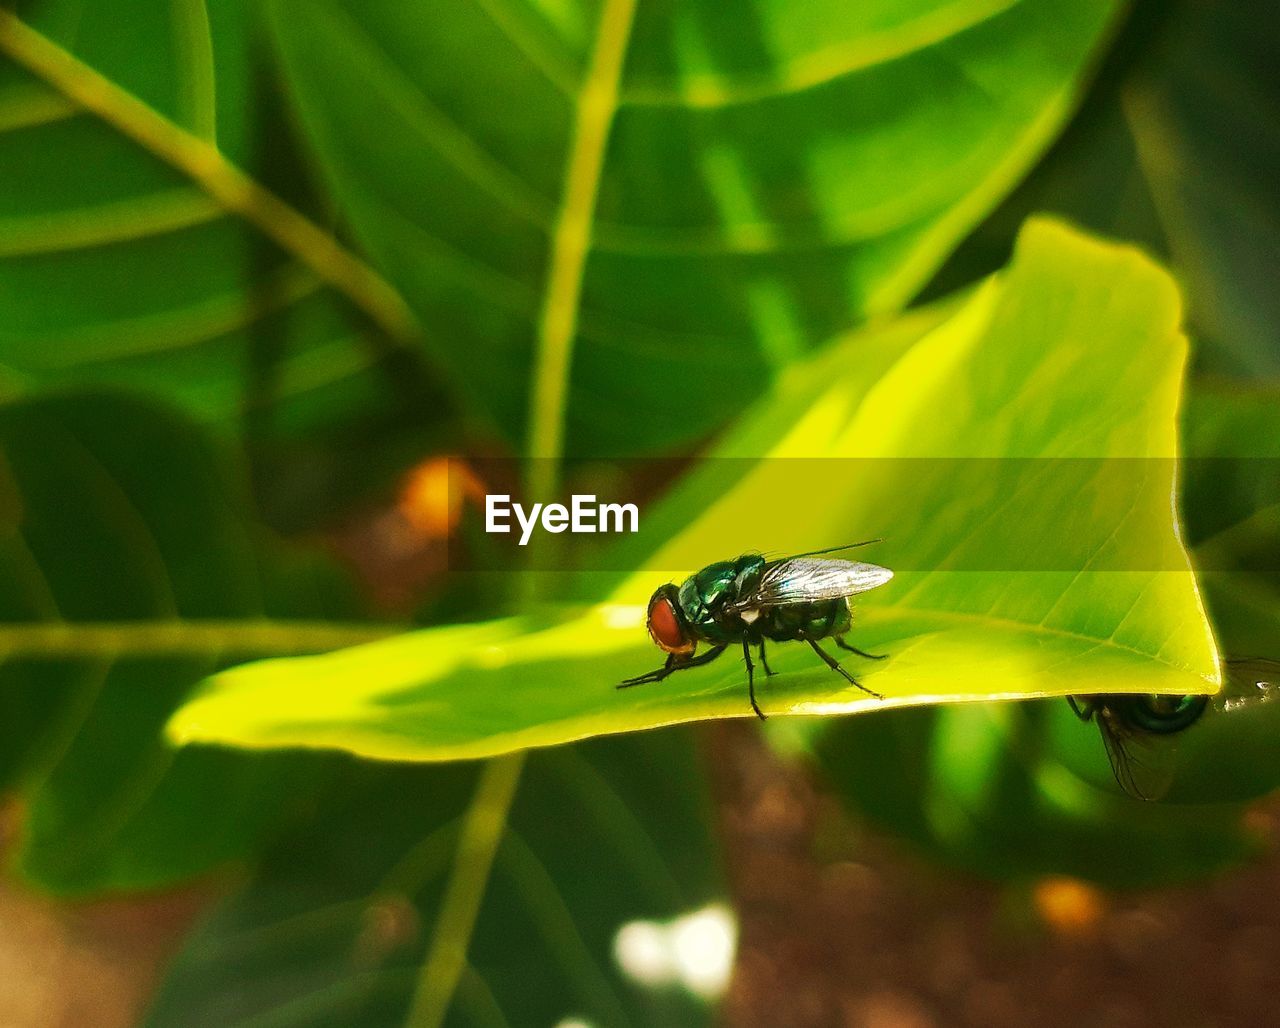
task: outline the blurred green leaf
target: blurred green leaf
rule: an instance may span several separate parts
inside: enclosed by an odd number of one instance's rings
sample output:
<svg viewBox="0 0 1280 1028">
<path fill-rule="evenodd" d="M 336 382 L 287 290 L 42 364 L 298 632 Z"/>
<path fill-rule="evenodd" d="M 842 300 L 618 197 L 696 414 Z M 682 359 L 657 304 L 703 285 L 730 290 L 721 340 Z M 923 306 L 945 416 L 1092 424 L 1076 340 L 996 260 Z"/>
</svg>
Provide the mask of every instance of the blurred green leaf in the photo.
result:
<svg viewBox="0 0 1280 1028">
<path fill-rule="evenodd" d="M 614 954 L 617 931 L 631 921 L 665 921 L 721 899 L 722 889 L 702 778 L 687 733 L 667 732 L 543 751 L 530 758 L 502 837 L 473 940 L 462 940 L 467 962 L 446 1024 L 558 1024 L 575 1017 L 592 1024 L 696 1025 L 711 1022 L 711 1007 L 677 986 L 645 987 L 621 973 Z M 222 902 L 188 940 L 156 1000 L 148 1023 L 154 1026 L 204 1024 L 401 1025 L 421 972 L 424 950 L 437 922 L 444 879 L 455 856 L 461 818 L 477 777 L 474 763 L 426 768 L 343 763 L 328 794 L 306 826 L 280 840 L 245 887 Z"/>
<path fill-rule="evenodd" d="M 1274 114 L 1280 99 L 1280 81 L 1269 42 L 1280 29 L 1280 11 L 1273 7 L 1182 1 L 1175 9 L 1151 59 L 1123 89 L 1123 109 L 1168 242 L 1174 268 L 1185 283 L 1194 335 L 1201 348 L 1196 361 L 1205 371 L 1253 376 L 1280 376 L 1280 347 L 1276 340 L 1280 303 L 1272 284 L 1275 251 L 1280 242 L 1280 209 L 1274 184 L 1280 173 L 1280 126 Z"/>
<path fill-rule="evenodd" d="M 1280 207 L 1273 184 L 1280 175 L 1280 133 L 1275 115 L 1280 93 L 1270 42 L 1280 28 L 1280 12 L 1273 6 L 1187 0 L 1140 0 L 1079 113 L 1025 183 L 955 252 L 929 291 L 946 290 L 971 282 L 1004 263 L 1023 219 L 1036 212 L 1057 212 L 1090 229 L 1141 243 L 1172 264 L 1187 299 L 1189 333 L 1197 345 L 1196 367 L 1212 374 L 1268 378 L 1280 374 L 1280 347 L 1275 340 L 1280 308 L 1271 280 L 1280 231 Z"/>
<path fill-rule="evenodd" d="M 829 719 L 807 740 L 826 780 L 849 805 L 922 848 L 929 856 L 986 877 L 1021 879 L 1046 874 L 1066 874 L 1117 886 L 1149 886 L 1201 876 L 1239 861 L 1258 846 L 1241 825 L 1241 808 L 1236 804 L 1199 808 L 1147 803 L 1123 795 L 1113 783 L 1096 726 L 1081 723 L 1062 701 L 959 705 L 886 712 L 882 717 Z M 1078 773 L 1086 765 L 1094 771 L 1088 780 Z"/>
<path fill-rule="evenodd" d="M 0 384 L 9 396 L 69 385 L 120 386 L 176 402 L 205 424 L 271 436 L 281 446 L 336 427 L 424 432 L 447 409 L 422 366 L 413 320 L 388 285 L 340 244 L 308 190 L 308 176 L 293 147 L 260 35 L 257 7 L 239 0 L 211 5 L 49 0 L 0 9 L 0 317 Z"/>
<path fill-rule="evenodd" d="M 1184 491 L 1184 509 L 1196 546 L 1195 555 L 1207 603 L 1222 652 L 1234 657 L 1280 660 L 1280 388 L 1220 381 L 1198 384 L 1188 398 L 1184 420 L 1188 452 L 1203 459 L 1192 463 Z M 1258 760 L 1271 765 L 1268 771 L 1280 784 L 1280 761 L 1272 760 L 1276 730 L 1269 720 L 1280 714 L 1274 703 L 1264 709 L 1256 696 L 1253 703 L 1236 703 L 1230 719 L 1240 735 L 1237 745 L 1223 749 L 1217 764 L 1239 759 L 1259 748 Z M 1280 666 L 1266 673 L 1272 679 L 1280 672 Z"/>
<path fill-rule="evenodd" d="M 776 396 L 743 418 L 743 447 L 753 446 L 761 424 L 773 425 L 772 448 L 730 487 L 710 468 L 711 489 L 684 488 L 646 530 L 655 554 L 604 601 L 575 619 L 550 624 L 530 618 L 433 629 L 327 656 L 255 664 L 220 674 L 178 712 L 168 728 L 176 740 L 254 746 L 324 746 L 387 758 L 438 759 L 483 755 L 694 719 L 748 714 L 743 668 L 734 656 L 653 686 L 616 693 L 613 684 L 660 662 L 643 631 L 644 602 L 665 573 L 752 551 L 797 552 L 879 533 L 887 537 L 882 560 L 900 571 L 893 582 L 860 600 L 857 641 L 892 658 L 865 668 L 865 681 L 887 698 L 881 702 L 840 681 L 800 645 L 773 647 L 778 675 L 762 688 L 764 707 L 773 712 L 834 713 L 924 702 L 1107 691 L 1122 681 L 1132 691 L 1186 693 L 1216 688 L 1216 652 L 1173 517 L 1175 418 L 1185 354 L 1175 288 L 1166 275 L 1135 251 L 1092 241 L 1053 223 L 1030 224 L 1011 268 L 956 307 L 852 340 L 785 378 Z M 959 488 L 956 457 L 976 460 L 978 489 Z M 779 518 L 777 497 L 789 497 L 804 517 Z M 795 458 L 844 458 L 848 465 L 824 464 Z M 741 453 L 732 434 L 722 453 Z"/>
<path fill-rule="evenodd" d="M 1280 386 L 1218 380 L 1194 380 L 1185 401 L 1182 422 L 1185 450 L 1192 462 L 1183 484 L 1182 505 L 1192 545 L 1215 549 L 1218 563 L 1227 558 L 1224 548 L 1236 549 L 1250 531 L 1265 534 L 1265 526 L 1280 521 L 1270 509 L 1280 505 Z M 1236 561 L 1243 568 L 1248 561 Z M 1276 561 L 1269 562 L 1274 571 Z"/>
<path fill-rule="evenodd" d="M 1169 741 L 1177 746 L 1171 757 L 1176 774 L 1166 800 L 1173 803 L 1198 804 L 1248 801 L 1263 797 L 1280 788 L 1280 761 L 1276 755 L 1275 741 L 1280 735 L 1280 659 L 1250 659 L 1229 661 L 1225 674 L 1227 683 L 1196 722 Z M 1280 640 L 1280 604 L 1272 603 L 1271 614 L 1272 640 Z"/>
<path fill-rule="evenodd" d="M 23 873 L 50 888 L 71 892 L 155 887 L 241 855 L 262 835 L 276 830 L 285 813 L 305 805 L 317 761 L 272 755 L 265 759 L 215 750 L 175 752 L 163 743 L 159 730 L 196 681 L 218 668 L 259 654 L 320 651 L 377 634 L 374 627 L 346 620 L 352 599 L 345 583 L 322 562 L 277 548 L 270 553 L 246 520 L 243 487 L 196 429 L 150 406 L 105 396 L 77 394 L 0 408 L 0 632 L 5 660 L 0 672 L 0 787 L 20 790 L 27 810 L 17 858 Z"/>
<path fill-rule="evenodd" d="M 514 438 L 524 434 L 530 378 L 541 401 L 559 390 L 558 373 L 573 354 L 565 416 L 570 453 L 635 453 L 697 439 L 765 390 L 772 373 L 841 331 L 905 304 L 963 236 L 996 204 L 1046 147 L 1073 107 L 1085 74 L 1120 5 L 1116 0 L 1003 0 L 834 3 L 694 4 L 454 4 L 428 9 L 397 2 L 272 2 L 273 26 L 298 110 L 333 191 L 365 246 L 419 314 L 442 360 Z M 653 409 L 677 414 L 636 418 Z"/>
</svg>

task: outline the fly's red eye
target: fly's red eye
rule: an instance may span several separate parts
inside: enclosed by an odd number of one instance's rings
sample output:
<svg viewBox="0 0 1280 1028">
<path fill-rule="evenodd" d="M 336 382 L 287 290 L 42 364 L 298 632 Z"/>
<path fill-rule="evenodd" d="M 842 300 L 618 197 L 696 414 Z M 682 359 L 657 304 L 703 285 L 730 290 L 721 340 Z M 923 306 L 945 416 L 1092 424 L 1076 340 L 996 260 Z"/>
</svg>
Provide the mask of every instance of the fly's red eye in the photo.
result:
<svg viewBox="0 0 1280 1028">
<path fill-rule="evenodd" d="M 657 596 L 651 602 L 648 613 L 648 629 L 653 640 L 663 650 L 670 653 L 687 653 L 693 648 L 691 640 L 687 640 L 670 598 L 664 596 Z"/>
</svg>

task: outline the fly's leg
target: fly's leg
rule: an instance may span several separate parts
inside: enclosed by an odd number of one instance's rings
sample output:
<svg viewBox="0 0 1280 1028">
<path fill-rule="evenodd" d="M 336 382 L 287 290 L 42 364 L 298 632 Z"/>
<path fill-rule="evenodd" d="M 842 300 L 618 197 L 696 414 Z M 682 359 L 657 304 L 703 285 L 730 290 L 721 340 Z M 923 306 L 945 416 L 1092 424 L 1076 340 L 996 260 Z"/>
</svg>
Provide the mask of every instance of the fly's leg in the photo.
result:
<svg viewBox="0 0 1280 1028">
<path fill-rule="evenodd" d="M 762 666 L 763 666 L 767 676 L 773 676 L 774 673 L 767 662 L 765 648 L 765 640 L 762 638 L 759 643 L 759 655 Z"/>
<path fill-rule="evenodd" d="M 616 688 L 623 688 L 660 681 L 676 670 L 676 656 L 669 653 L 663 667 L 633 678 L 625 680 L 617 685 Z"/>
<path fill-rule="evenodd" d="M 835 638 L 836 645 L 845 650 L 868 659 L 879 660 L 887 659 L 888 654 L 872 654 L 857 648 L 850 644 L 841 636 Z"/>
<path fill-rule="evenodd" d="M 639 676 L 625 680 L 617 685 L 619 689 L 661 681 L 674 672 L 707 664 L 723 653 L 728 646 L 721 645 L 712 648 L 703 654 L 682 662 L 678 661 L 675 654 L 669 654 L 663 667 Z"/>
<path fill-rule="evenodd" d="M 744 638 L 742 643 L 744 657 L 748 673 L 749 697 L 752 708 L 760 720 L 768 719 L 759 706 L 756 700 L 754 686 L 754 665 L 752 661 L 748 640 Z"/>
<path fill-rule="evenodd" d="M 1086 722 L 1090 721 L 1094 716 L 1096 709 L 1096 703 L 1092 700 L 1086 700 L 1082 706 L 1074 696 L 1067 696 L 1066 699 L 1072 711 L 1079 720 Z"/>
<path fill-rule="evenodd" d="M 818 656 L 834 671 L 840 674 L 851 684 L 872 696 L 883 700 L 882 695 L 871 690 L 862 685 L 832 657 L 819 646 L 816 640 L 806 636 L 805 639 Z"/>
</svg>

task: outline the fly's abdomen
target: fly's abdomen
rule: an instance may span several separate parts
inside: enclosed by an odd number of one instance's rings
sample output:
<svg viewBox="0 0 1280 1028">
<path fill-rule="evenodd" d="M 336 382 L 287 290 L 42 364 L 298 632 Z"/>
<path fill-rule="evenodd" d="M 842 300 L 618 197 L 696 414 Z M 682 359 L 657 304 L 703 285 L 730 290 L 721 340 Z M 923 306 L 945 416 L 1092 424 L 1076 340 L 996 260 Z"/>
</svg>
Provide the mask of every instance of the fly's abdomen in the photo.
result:
<svg viewBox="0 0 1280 1028">
<path fill-rule="evenodd" d="M 784 605 L 766 610 L 762 615 L 758 629 L 760 634 L 774 641 L 789 641 L 804 638 L 819 639 L 842 634 L 850 628 L 851 622 L 850 610 L 847 601 L 842 598 Z"/>
</svg>

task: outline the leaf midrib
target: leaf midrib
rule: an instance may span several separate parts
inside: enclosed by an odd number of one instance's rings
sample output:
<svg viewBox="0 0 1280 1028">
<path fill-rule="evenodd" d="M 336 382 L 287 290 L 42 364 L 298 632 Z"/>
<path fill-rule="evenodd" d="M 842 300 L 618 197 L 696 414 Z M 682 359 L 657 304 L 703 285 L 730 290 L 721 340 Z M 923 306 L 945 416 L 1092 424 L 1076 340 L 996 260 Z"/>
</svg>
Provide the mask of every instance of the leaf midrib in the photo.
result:
<svg viewBox="0 0 1280 1028">
<path fill-rule="evenodd" d="M 563 454 L 568 387 L 586 263 L 591 247 L 596 204 L 608 138 L 616 110 L 623 67 L 635 12 L 635 0 L 609 0 L 601 14 L 597 39 L 577 104 L 577 114 L 565 171 L 563 197 L 551 231 L 551 254 L 536 337 L 528 432 L 528 453 L 531 458 L 528 495 L 547 498 L 555 491 L 558 464 Z"/>
</svg>

